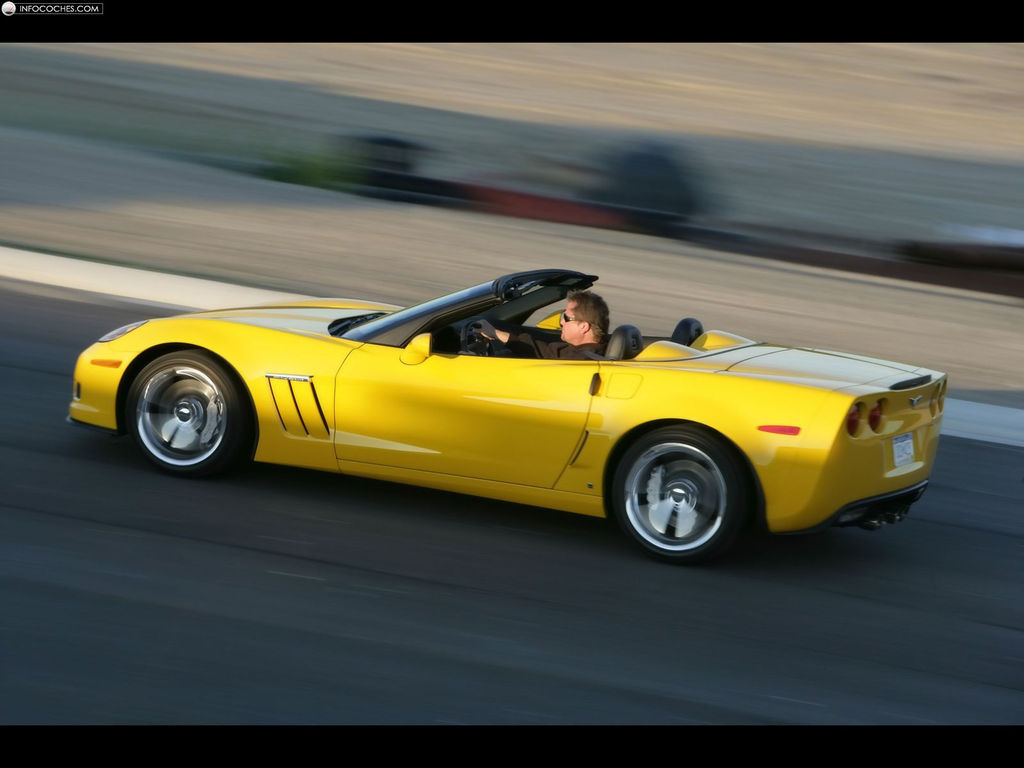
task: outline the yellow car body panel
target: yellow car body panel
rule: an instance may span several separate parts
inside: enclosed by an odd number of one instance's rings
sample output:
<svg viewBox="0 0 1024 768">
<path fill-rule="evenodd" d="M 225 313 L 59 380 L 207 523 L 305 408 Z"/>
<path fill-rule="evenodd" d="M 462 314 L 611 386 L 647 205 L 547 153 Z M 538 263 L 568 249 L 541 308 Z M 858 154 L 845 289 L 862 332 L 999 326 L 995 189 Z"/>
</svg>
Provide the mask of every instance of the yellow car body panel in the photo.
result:
<svg viewBox="0 0 1024 768">
<path fill-rule="evenodd" d="M 654 366 L 634 367 L 627 362 L 603 364 L 603 375 L 612 393 L 619 378 L 640 379 L 627 410 L 613 397 L 595 397 L 588 426 L 589 438 L 578 459 L 566 470 L 557 488 L 582 493 L 591 486 L 603 493 L 603 475 L 611 448 L 639 424 L 686 421 L 710 427 L 741 449 L 756 474 L 765 498 L 765 519 L 772 532 L 796 531 L 815 527 L 840 508 L 859 499 L 888 493 L 926 479 L 933 464 L 942 415 L 918 410 L 890 418 L 882 435 L 863 428 L 855 438 L 844 433 L 845 416 L 851 404 L 850 396 L 806 387 L 794 380 L 754 380 L 726 372 L 694 372 L 683 381 Z M 915 436 L 915 461 L 894 469 L 886 436 L 910 430 Z M 792 435 L 760 431 L 758 426 L 798 426 L 800 434 Z M 945 381 L 938 373 L 926 389 L 933 392 Z M 875 390 L 867 388 L 862 397 L 868 401 Z M 919 393 L 913 390 L 899 396 L 907 398 Z"/>
<path fill-rule="evenodd" d="M 599 364 L 595 361 L 552 361 L 435 354 L 415 366 L 400 362 L 400 349 L 367 344 L 352 353 L 338 379 L 337 399 L 347 406 L 338 410 L 336 445 L 339 459 L 551 489 L 584 432 L 591 400 L 589 386 Z"/>
<path fill-rule="evenodd" d="M 837 510 L 924 485 L 933 466 L 938 443 L 946 381 L 940 372 L 860 356 L 760 344 L 728 332 L 708 331 L 689 346 L 654 339 L 634 360 L 540 360 L 466 354 L 453 348 L 447 327 L 397 342 L 389 336 L 339 338 L 328 332 L 333 320 L 395 310 L 389 305 L 341 300 L 321 301 L 201 313 L 149 321 L 115 339 L 91 345 L 77 360 L 69 416 L 74 421 L 120 432 L 131 431 L 133 415 L 125 412 L 129 387 L 146 365 L 172 349 L 200 349 L 215 357 L 236 379 L 251 406 L 256 438 L 251 455 L 256 461 L 341 472 L 599 516 L 607 515 L 618 460 L 638 438 L 663 425 L 697 424 L 736 455 L 749 472 L 763 524 L 772 532 L 797 532 L 834 522 Z M 846 422 L 852 406 L 861 418 L 851 435 Z M 866 416 L 877 405 L 878 416 L 870 426 Z"/>
<path fill-rule="evenodd" d="M 130 382 L 123 380 L 125 372 L 139 374 L 138 358 L 151 359 L 168 346 L 201 348 L 224 360 L 244 384 L 256 417 L 258 438 L 253 458 L 258 461 L 337 471 L 333 446 L 334 380 L 343 361 L 356 345 L 327 335 L 323 318 L 336 313 L 337 303 L 325 313 L 301 312 L 272 312 L 262 307 L 240 314 L 235 310 L 152 320 L 115 341 L 95 343 L 79 356 L 75 371 L 76 388 L 81 383 L 81 396 L 71 401 L 70 416 L 73 420 L 121 432 L 127 427 L 118 407 Z M 118 368 L 105 368 L 91 364 L 94 359 L 122 361 Z M 304 426 L 297 426 L 300 403 Z M 273 318 L 279 327 L 269 327 L 268 318 Z M 312 406 L 315 398 L 324 419 Z"/>
</svg>

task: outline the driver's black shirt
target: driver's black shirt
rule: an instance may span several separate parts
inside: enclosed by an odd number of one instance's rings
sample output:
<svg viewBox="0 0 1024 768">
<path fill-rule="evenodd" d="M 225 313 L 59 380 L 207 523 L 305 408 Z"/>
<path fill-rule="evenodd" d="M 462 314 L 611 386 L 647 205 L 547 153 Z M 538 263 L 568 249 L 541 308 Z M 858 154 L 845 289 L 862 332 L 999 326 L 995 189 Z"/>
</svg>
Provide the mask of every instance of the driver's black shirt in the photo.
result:
<svg viewBox="0 0 1024 768">
<path fill-rule="evenodd" d="M 518 327 L 510 331 L 510 336 L 506 345 L 515 357 L 534 357 L 546 359 L 581 360 L 594 359 L 593 355 L 603 357 L 605 351 L 606 343 L 588 343 L 575 346 L 559 339 L 555 340 L 544 339 L 532 333 L 527 329 Z"/>
</svg>

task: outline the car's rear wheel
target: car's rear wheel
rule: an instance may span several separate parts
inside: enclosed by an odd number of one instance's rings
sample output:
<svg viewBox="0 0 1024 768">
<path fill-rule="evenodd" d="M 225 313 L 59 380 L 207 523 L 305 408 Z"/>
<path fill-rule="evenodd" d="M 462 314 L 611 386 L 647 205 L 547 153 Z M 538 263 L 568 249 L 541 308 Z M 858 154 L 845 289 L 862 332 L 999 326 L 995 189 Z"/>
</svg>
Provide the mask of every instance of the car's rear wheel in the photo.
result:
<svg viewBox="0 0 1024 768">
<path fill-rule="evenodd" d="M 231 377 L 211 355 L 196 349 L 167 354 L 154 360 L 141 371 L 132 384 L 126 404 L 125 420 L 138 445 L 149 459 L 166 471 L 181 475 L 201 476 L 223 471 L 238 461 L 251 445 L 252 424 L 244 397 Z"/>
<path fill-rule="evenodd" d="M 693 425 L 680 425 L 658 429 L 641 437 L 625 451 L 616 470 L 613 485 L 613 510 L 618 523 L 647 553 L 661 560 L 682 563 L 705 562 L 724 553 L 736 540 L 750 517 L 750 485 L 746 471 L 730 445 L 709 430 Z"/>
</svg>

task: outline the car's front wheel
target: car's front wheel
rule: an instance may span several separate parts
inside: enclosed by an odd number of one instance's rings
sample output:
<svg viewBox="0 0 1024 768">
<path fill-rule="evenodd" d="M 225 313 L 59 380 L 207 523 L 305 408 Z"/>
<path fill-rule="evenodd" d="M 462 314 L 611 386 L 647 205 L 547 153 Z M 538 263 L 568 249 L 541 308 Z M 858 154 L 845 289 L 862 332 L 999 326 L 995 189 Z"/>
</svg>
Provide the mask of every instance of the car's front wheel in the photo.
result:
<svg viewBox="0 0 1024 768">
<path fill-rule="evenodd" d="M 643 436 L 625 451 L 616 470 L 613 485 L 613 510 L 617 521 L 624 531 L 647 552 L 659 559 L 679 563 L 704 562 L 722 554 L 735 542 L 750 517 L 751 494 L 747 473 L 731 447 L 709 430 L 693 425 L 678 425 L 655 430 Z"/>
<path fill-rule="evenodd" d="M 132 384 L 126 403 L 125 421 L 136 442 L 148 458 L 164 470 L 181 475 L 201 476 L 223 471 L 240 459 L 251 445 L 252 424 L 244 397 L 227 372 L 211 355 L 197 349 L 167 354 L 154 360 L 141 371 Z"/>
</svg>

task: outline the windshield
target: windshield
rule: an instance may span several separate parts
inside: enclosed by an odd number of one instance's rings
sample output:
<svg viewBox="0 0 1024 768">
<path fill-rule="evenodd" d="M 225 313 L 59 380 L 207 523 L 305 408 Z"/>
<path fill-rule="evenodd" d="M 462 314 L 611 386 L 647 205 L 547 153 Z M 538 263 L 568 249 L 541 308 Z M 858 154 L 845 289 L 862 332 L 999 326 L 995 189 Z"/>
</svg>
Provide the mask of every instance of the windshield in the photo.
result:
<svg viewBox="0 0 1024 768">
<path fill-rule="evenodd" d="M 513 273 L 485 283 L 346 327 L 338 335 L 348 340 L 400 347 L 404 346 L 418 333 L 431 332 L 474 315 L 486 312 L 497 305 L 503 305 L 495 314 L 496 318 L 515 319 L 520 322 L 540 305 L 561 299 L 572 289 L 584 289 L 593 284 L 597 277 L 569 270 L 548 269 Z"/>
<path fill-rule="evenodd" d="M 438 298 L 370 320 L 346 331 L 340 336 L 355 341 L 366 341 L 393 346 L 403 346 L 427 320 L 446 307 L 457 307 L 482 301 L 491 304 L 497 301 L 492 292 L 491 283 L 486 283 Z"/>
</svg>

